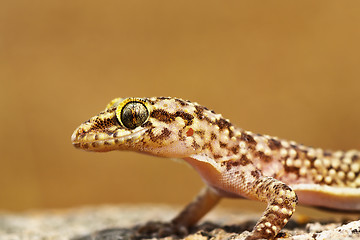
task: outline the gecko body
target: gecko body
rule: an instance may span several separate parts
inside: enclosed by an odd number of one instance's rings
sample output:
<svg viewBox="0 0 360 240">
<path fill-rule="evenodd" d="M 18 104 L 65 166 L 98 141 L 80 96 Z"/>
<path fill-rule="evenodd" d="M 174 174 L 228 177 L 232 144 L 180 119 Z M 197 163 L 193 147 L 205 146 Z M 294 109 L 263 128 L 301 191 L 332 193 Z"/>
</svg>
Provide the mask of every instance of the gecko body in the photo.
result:
<svg viewBox="0 0 360 240">
<path fill-rule="evenodd" d="M 314 148 L 269 136 L 256 134 L 234 126 L 229 120 L 199 104 L 177 98 L 163 97 L 151 98 L 117 98 L 111 101 L 104 111 L 85 122 L 76 129 L 72 136 L 72 142 L 75 147 L 91 151 L 127 150 L 164 157 L 185 159 L 199 174 L 207 185 L 200 193 L 171 223 L 176 228 L 192 226 L 224 197 L 238 197 L 262 201 L 268 204 L 265 211 L 254 227 L 247 239 L 273 239 L 288 221 L 295 210 L 297 203 L 343 210 L 360 210 L 360 152 L 356 150 L 346 151 L 325 151 L 319 148 Z"/>
</svg>

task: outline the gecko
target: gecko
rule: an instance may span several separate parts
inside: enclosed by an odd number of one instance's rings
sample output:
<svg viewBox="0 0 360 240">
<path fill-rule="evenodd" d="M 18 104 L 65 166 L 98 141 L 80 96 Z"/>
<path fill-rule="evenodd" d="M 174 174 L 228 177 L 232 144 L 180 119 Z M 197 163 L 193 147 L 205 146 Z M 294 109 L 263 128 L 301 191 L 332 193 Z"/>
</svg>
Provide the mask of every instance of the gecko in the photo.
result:
<svg viewBox="0 0 360 240">
<path fill-rule="evenodd" d="M 88 151 L 103 152 L 115 150 L 127 150 L 161 157 L 182 159 L 193 167 L 199 174 L 206 185 L 193 201 L 170 222 L 174 229 L 188 228 L 194 225 L 224 197 L 257 200 L 267 203 L 266 209 L 245 240 L 260 239 L 274 239 L 293 214 L 298 203 L 305 205 L 348 211 L 360 210 L 360 150 L 332 151 L 315 148 L 270 136 L 256 134 L 233 125 L 229 120 L 197 103 L 170 97 L 158 97 L 142 98 L 133 97 L 129 98 L 116 98 L 107 105 L 105 110 L 80 125 L 73 133 L 71 139 L 74 147 Z"/>
</svg>

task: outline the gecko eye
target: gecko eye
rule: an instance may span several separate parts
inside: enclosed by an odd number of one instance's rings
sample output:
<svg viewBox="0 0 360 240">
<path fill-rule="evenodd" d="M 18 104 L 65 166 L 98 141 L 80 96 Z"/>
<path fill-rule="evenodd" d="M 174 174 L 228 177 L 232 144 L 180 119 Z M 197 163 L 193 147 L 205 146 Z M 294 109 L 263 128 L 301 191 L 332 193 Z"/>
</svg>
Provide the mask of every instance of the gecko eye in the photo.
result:
<svg viewBox="0 0 360 240">
<path fill-rule="evenodd" d="M 133 102 L 129 102 L 122 107 L 120 114 L 116 114 L 118 119 L 126 128 L 133 129 L 143 124 L 148 118 L 149 114 L 148 110 L 144 104 L 140 102 L 132 101 Z"/>
</svg>

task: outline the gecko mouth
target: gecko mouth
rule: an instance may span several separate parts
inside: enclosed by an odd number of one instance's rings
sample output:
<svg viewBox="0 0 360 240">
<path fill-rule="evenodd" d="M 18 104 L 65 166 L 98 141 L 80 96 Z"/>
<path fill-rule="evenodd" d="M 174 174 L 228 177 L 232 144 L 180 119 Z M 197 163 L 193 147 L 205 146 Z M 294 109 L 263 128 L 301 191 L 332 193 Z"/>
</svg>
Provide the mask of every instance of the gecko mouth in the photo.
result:
<svg viewBox="0 0 360 240">
<path fill-rule="evenodd" d="M 142 128 L 136 131 L 132 130 L 131 131 L 122 129 L 113 130 L 113 131 L 100 132 L 96 132 L 86 131 L 86 127 L 81 126 L 75 130 L 71 137 L 71 140 L 74 147 L 90 151 L 110 151 L 116 149 L 121 149 L 121 146 L 126 144 L 133 144 L 139 141 L 141 137 L 148 128 Z"/>
</svg>

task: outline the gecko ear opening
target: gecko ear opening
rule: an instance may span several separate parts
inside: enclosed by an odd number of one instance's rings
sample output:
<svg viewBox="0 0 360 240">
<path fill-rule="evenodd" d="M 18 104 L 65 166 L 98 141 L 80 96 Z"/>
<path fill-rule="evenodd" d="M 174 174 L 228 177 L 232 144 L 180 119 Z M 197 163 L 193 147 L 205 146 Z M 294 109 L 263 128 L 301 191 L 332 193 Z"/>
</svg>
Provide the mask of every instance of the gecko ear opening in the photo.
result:
<svg viewBox="0 0 360 240">
<path fill-rule="evenodd" d="M 119 104 L 116 110 L 116 116 L 119 122 L 125 127 L 129 129 L 134 129 L 139 126 L 140 126 L 148 120 L 149 116 L 149 110 L 146 105 L 145 101 L 141 99 L 127 99 L 125 100 Z"/>
</svg>

